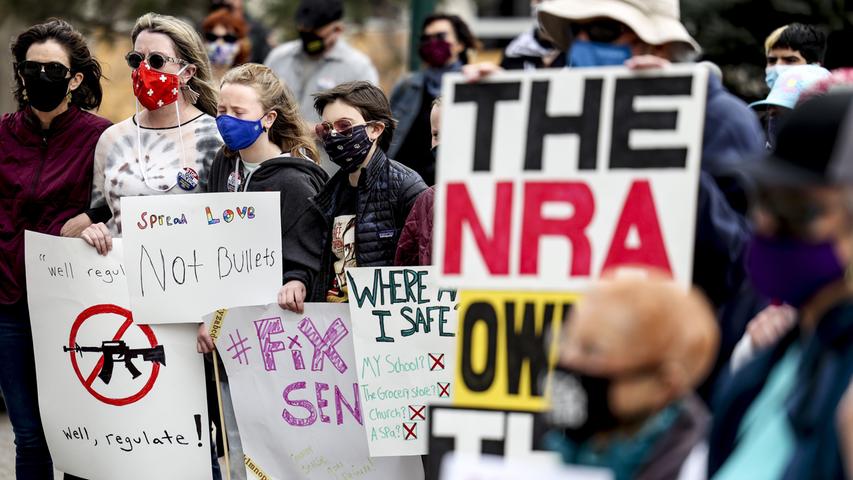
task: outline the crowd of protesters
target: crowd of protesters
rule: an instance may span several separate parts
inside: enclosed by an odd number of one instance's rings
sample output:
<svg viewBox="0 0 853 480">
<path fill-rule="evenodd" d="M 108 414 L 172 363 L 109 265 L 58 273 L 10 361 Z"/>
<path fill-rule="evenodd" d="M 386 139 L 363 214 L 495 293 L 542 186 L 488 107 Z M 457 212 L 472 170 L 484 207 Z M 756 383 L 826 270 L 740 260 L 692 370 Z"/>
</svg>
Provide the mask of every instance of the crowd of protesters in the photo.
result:
<svg viewBox="0 0 853 480">
<path fill-rule="evenodd" d="M 270 49 L 264 27 L 246 14 L 240 1 L 218 1 L 199 25 L 152 12 L 136 19 L 127 56 L 137 113 L 114 125 L 96 114 L 102 98 L 102 71 L 82 36 L 71 24 L 56 18 L 26 29 L 12 43 L 17 111 L 0 119 L 0 360 L 0 385 L 15 435 L 17 479 L 53 479 L 53 468 L 39 417 L 34 361 L 26 297 L 23 247 L 25 230 L 81 238 L 104 255 L 121 232 L 121 197 L 216 192 L 281 191 L 282 279 L 277 301 L 282 308 L 301 313 L 306 302 L 347 302 L 347 269 L 356 266 L 430 265 L 436 156 L 439 147 L 442 76 L 460 71 L 474 83 L 503 69 L 574 68 L 617 66 L 646 71 L 698 61 L 702 50 L 680 21 L 678 0 L 555 0 L 534 2 L 537 25 L 511 42 L 499 66 L 471 61 L 479 42 L 459 16 L 434 13 L 423 22 L 418 52 L 425 67 L 402 78 L 386 97 L 370 59 L 346 42 L 343 6 L 339 0 L 302 0 L 294 16 L 300 39 Z M 719 70 L 710 65 L 696 219 L 693 289 L 686 293 L 653 274 L 644 281 L 609 279 L 587 293 L 572 312 L 561 342 L 552 399 L 556 406 L 584 391 L 590 412 L 579 424 L 550 414 L 546 444 L 568 464 L 607 467 L 616 478 L 835 479 L 853 475 L 853 282 L 849 275 L 853 254 L 853 72 L 821 67 L 827 37 L 816 27 L 790 23 L 773 32 L 765 39 L 767 99 L 748 105 L 724 89 Z M 198 352 L 211 353 L 215 347 L 203 325 L 198 334 Z M 212 454 L 213 477 L 220 478 L 215 450 Z"/>
</svg>

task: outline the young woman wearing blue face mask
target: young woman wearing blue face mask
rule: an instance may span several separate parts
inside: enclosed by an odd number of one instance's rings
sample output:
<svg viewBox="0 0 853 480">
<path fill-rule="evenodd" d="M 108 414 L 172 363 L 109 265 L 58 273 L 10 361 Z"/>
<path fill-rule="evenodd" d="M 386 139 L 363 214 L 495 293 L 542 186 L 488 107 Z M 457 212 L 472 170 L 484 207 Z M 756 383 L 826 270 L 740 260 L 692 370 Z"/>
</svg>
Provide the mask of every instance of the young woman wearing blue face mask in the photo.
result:
<svg viewBox="0 0 853 480">
<path fill-rule="evenodd" d="M 325 227 L 323 220 L 311 206 L 309 199 L 318 193 L 328 178 L 325 172 L 315 161 L 319 157 L 308 129 L 300 114 L 293 96 L 269 68 L 258 64 L 246 64 L 229 71 L 222 79 L 216 124 L 225 144 L 215 157 L 209 177 L 209 191 L 214 192 L 276 191 L 281 193 L 283 264 L 283 278 L 278 300 L 282 308 L 299 312 L 319 270 L 321 247 L 320 243 Z"/>
</svg>

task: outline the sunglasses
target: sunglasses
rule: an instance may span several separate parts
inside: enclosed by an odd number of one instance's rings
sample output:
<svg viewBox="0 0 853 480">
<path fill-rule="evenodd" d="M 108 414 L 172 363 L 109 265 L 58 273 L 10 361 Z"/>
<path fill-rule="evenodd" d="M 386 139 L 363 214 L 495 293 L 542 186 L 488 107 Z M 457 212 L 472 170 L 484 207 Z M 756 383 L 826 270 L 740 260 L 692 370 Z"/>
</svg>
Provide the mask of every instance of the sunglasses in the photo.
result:
<svg viewBox="0 0 853 480">
<path fill-rule="evenodd" d="M 147 57 L 140 53 L 135 51 L 131 51 L 125 56 L 128 66 L 135 70 L 141 65 L 142 61 L 147 61 L 148 65 L 156 70 L 160 70 L 169 62 L 175 63 L 181 65 L 188 65 L 187 61 L 181 59 L 170 57 L 158 52 L 150 52 Z"/>
<path fill-rule="evenodd" d="M 425 43 L 435 39 L 435 40 L 439 40 L 446 41 L 447 32 L 440 32 L 433 34 L 422 34 L 421 39 L 421 43 Z"/>
<path fill-rule="evenodd" d="M 207 32 L 204 36 L 207 41 L 211 43 L 215 42 L 220 39 L 227 43 L 235 43 L 238 41 L 238 37 L 233 34 L 217 35 L 212 32 Z"/>
<path fill-rule="evenodd" d="M 627 27 L 620 22 L 613 20 L 596 20 L 591 22 L 572 24 L 571 31 L 573 37 L 577 37 L 580 32 L 586 32 L 590 41 L 601 43 L 611 43 L 615 41 L 627 31 Z"/>
<path fill-rule="evenodd" d="M 356 126 L 350 120 L 344 119 L 340 119 L 334 122 L 322 122 L 315 125 L 315 134 L 322 139 L 325 139 L 330 136 L 340 136 L 348 138 L 352 137 L 352 129 Z M 376 122 L 370 121 L 363 125 L 368 125 Z"/>
<path fill-rule="evenodd" d="M 55 81 L 62 80 L 66 78 L 70 72 L 69 68 L 62 64 L 57 62 L 52 62 L 44 63 L 33 61 L 23 61 L 17 65 L 18 72 L 24 77 L 37 77 L 43 72 L 48 79 Z"/>
</svg>

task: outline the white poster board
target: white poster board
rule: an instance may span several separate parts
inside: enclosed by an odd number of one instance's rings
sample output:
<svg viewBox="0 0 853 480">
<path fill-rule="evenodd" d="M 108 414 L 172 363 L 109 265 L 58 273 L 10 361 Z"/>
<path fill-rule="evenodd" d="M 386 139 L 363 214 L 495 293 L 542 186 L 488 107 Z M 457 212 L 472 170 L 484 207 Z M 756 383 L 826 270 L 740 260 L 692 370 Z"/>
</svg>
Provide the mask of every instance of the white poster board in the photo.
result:
<svg viewBox="0 0 853 480">
<path fill-rule="evenodd" d="M 451 404 L 456 360 L 457 316 L 455 291 L 438 289 L 433 267 L 399 267 L 369 268 L 363 267 L 347 269 L 357 370 L 366 430 L 371 456 L 426 455 L 428 448 L 428 406 L 433 405 Z"/>
<path fill-rule="evenodd" d="M 505 457 L 493 455 L 473 456 L 461 454 L 449 454 L 443 462 L 440 480 L 515 480 L 525 478 L 540 480 L 613 480 L 614 476 L 612 471 L 606 469 L 576 466 L 546 465 L 515 460 Z"/>
<path fill-rule="evenodd" d="M 306 304 L 304 315 L 281 310 L 275 303 L 267 306 L 243 307 L 218 311 L 204 317 L 226 369 L 236 418 L 249 478 L 288 480 L 306 479 L 331 480 L 350 478 L 383 480 L 401 478 L 420 480 L 424 477 L 419 457 L 398 457 L 370 458 L 363 420 L 364 410 L 359 397 L 352 338 L 352 326 L 347 306 L 340 304 Z"/>
<path fill-rule="evenodd" d="M 442 142 L 437 163 L 434 256 L 444 287 L 540 291 L 581 291 L 604 271 L 637 265 L 662 269 L 686 287 L 691 282 L 694 230 L 708 72 L 704 66 L 675 66 L 661 70 L 638 72 L 621 67 L 550 70 L 495 75 L 485 82 L 471 84 L 461 74 L 445 75 L 442 93 Z"/>
<path fill-rule="evenodd" d="M 35 354 L 40 411 L 45 434 L 55 467 L 61 471 L 94 480 L 169 478 L 211 479 L 211 450 L 202 356 L 196 352 L 196 325 L 170 325 L 150 326 L 136 324 L 128 309 L 127 280 L 122 262 L 122 242 L 116 239 L 111 254 L 102 257 L 82 240 L 57 237 L 26 231 L 25 243 L 28 297 Z"/>
<path fill-rule="evenodd" d="M 223 307 L 263 304 L 275 299 L 282 280 L 281 225 L 279 192 L 250 192 L 246 193 L 217 193 L 186 195 L 162 195 L 122 198 L 123 235 L 125 246 L 125 265 L 129 281 L 131 307 L 139 322 L 149 324 L 199 322 L 204 314 Z"/>
</svg>

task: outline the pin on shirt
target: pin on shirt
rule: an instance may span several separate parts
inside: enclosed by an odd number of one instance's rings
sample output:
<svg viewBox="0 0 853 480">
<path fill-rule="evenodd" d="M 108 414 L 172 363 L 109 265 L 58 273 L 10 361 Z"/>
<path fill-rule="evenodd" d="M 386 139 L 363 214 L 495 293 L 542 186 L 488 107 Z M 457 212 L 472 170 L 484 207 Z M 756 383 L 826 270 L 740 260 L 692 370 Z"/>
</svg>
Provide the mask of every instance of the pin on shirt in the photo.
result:
<svg viewBox="0 0 853 480">
<path fill-rule="evenodd" d="M 240 175 L 237 171 L 230 172 L 227 182 L 227 192 L 237 192 L 241 184 L 241 180 Z"/>
<path fill-rule="evenodd" d="M 178 184 L 180 188 L 186 191 L 191 191 L 195 189 L 199 184 L 199 176 L 197 172 L 193 169 L 189 167 L 185 167 L 178 173 L 177 178 Z"/>
</svg>

